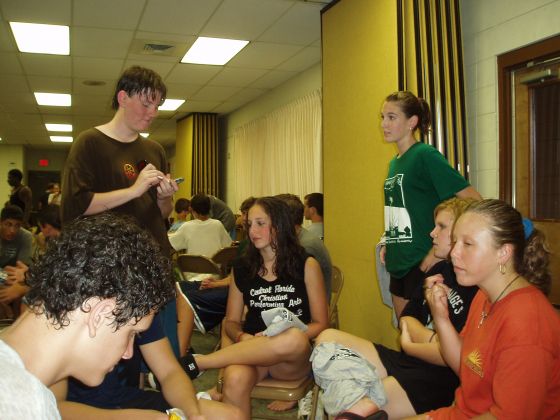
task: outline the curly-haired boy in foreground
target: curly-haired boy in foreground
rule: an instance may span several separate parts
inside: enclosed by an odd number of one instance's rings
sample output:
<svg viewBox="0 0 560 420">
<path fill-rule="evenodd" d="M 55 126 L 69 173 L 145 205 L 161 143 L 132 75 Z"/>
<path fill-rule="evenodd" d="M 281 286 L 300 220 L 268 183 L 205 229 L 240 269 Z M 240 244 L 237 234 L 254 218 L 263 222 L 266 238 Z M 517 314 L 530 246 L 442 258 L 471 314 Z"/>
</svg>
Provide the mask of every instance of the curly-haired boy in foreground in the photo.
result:
<svg viewBox="0 0 560 420">
<path fill-rule="evenodd" d="M 155 312 L 174 296 L 174 287 L 169 270 L 169 263 L 161 254 L 158 246 L 151 237 L 128 218 L 109 213 L 103 213 L 92 217 L 78 219 L 65 226 L 59 239 L 50 244 L 43 258 L 33 266 L 27 281 L 31 289 L 26 298 L 31 309 L 21 315 L 13 325 L 0 334 L 0 412 L 7 418 L 60 418 L 54 396 L 47 387 L 71 375 L 89 386 L 99 385 L 120 359 L 131 357 L 134 337 L 149 327 Z"/>
</svg>

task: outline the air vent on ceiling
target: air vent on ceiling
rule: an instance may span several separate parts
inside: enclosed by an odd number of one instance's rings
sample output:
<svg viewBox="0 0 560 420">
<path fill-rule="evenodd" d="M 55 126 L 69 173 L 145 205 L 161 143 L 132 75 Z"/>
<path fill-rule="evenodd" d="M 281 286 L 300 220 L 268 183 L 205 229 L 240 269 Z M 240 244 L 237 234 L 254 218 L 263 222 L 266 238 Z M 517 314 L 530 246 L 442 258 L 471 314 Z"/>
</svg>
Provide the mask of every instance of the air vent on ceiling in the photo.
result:
<svg viewBox="0 0 560 420">
<path fill-rule="evenodd" d="M 131 53 L 136 54 L 169 57 L 176 57 L 183 56 L 186 49 L 186 44 L 170 41 L 163 41 L 144 39 L 134 39 L 131 49 Z"/>
<path fill-rule="evenodd" d="M 174 45 L 164 44 L 150 43 L 146 43 L 144 46 L 144 52 L 149 53 L 154 53 L 158 54 L 167 53 L 168 51 L 169 50 L 174 48 Z"/>
</svg>

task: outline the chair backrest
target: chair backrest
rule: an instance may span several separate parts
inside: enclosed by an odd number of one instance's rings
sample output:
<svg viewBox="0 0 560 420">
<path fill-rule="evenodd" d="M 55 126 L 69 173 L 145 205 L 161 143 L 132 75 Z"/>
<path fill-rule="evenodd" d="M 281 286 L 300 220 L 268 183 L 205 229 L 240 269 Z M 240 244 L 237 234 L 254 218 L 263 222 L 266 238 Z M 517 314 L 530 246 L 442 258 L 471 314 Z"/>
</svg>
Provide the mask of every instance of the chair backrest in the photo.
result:
<svg viewBox="0 0 560 420">
<path fill-rule="evenodd" d="M 212 256 L 212 260 L 221 267 L 222 272 L 222 276 L 225 277 L 229 274 L 233 260 L 237 257 L 238 251 L 238 246 L 228 246 L 230 247 L 225 247 L 219 250 Z"/>
<path fill-rule="evenodd" d="M 213 261 L 205 256 L 199 255 L 182 254 L 177 256 L 177 264 L 182 272 L 197 273 L 201 273 L 216 274 L 221 276 L 221 270 L 219 266 Z"/>
<path fill-rule="evenodd" d="M 338 328 L 338 316 L 337 305 L 342 289 L 344 282 L 344 276 L 341 269 L 337 266 L 332 265 L 332 270 L 331 297 L 329 307 L 329 323 L 331 327 Z"/>
</svg>

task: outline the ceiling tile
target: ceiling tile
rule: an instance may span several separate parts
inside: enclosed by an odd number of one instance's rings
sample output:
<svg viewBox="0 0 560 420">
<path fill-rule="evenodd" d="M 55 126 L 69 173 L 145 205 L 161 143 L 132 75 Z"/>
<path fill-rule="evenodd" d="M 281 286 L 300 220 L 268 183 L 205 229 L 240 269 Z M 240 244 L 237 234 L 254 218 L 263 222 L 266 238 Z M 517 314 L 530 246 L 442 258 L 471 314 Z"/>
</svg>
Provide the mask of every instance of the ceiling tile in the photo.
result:
<svg viewBox="0 0 560 420">
<path fill-rule="evenodd" d="M 72 73 L 71 60 L 70 56 L 66 56 L 41 54 L 20 53 L 20 61 L 27 75 L 57 76 L 60 77 L 71 77 Z"/>
<path fill-rule="evenodd" d="M 193 100 L 197 100 L 224 101 L 240 90 L 238 87 L 209 86 L 205 86 L 196 93 L 192 98 Z"/>
<path fill-rule="evenodd" d="M 43 125 L 47 123 L 54 124 L 72 124 L 73 126 L 73 131 L 75 131 L 74 123 L 74 119 L 75 117 L 71 115 L 57 115 L 54 114 L 50 115 L 42 115 L 40 116 L 41 122 Z"/>
<path fill-rule="evenodd" d="M 0 0 L 0 7 L 3 17 L 6 21 L 13 21 L 33 23 L 55 24 L 62 25 L 71 25 L 71 4 L 70 0 Z"/>
<path fill-rule="evenodd" d="M 118 79 L 105 79 L 103 80 L 96 77 L 95 81 L 106 83 L 104 85 L 96 86 L 90 86 L 83 83 L 87 81 L 91 81 L 91 79 L 81 78 L 73 78 L 73 84 L 72 91 L 74 94 L 95 95 L 101 95 L 106 97 L 110 97 L 113 95 L 117 80 Z"/>
<path fill-rule="evenodd" d="M 0 74 L 0 90 L 3 94 L 6 93 L 18 93 L 20 92 L 25 93 L 29 92 L 29 88 L 25 77 L 20 75 Z"/>
<path fill-rule="evenodd" d="M 17 114 L 11 114 L 11 119 L 17 126 L 21 127 L 25 127 L 30 125 L 34 125 L 38 131 L 40 128 L 41 130 L 47 130 L 43 125 L 43 121 L 41 115 L 37 114 L 25 113 L 19 113 Z"/>
<path fill-rule="evenodd" d="M 0 52 L 0 73 L 9 74 L 22 74 L 22 68 L 20 63 L 18 57 L 17 53 L 5 52 Z"/>
<path fill-rule="evenodd" d="M 165 32 L 160 32 L 144 31 L 138 30 L 135 34 L 135 39 L 139 39 L 156 41 L 161 42 L 180 43 L 184 43 L 189 46 L 196 40 L 197 36 L 193 35 L 186 35 L 176 34 Z"/>
<path fill-rule="evenodd" d="M 147 4 L 138 29 L 143 31 L 160 32 L 189 35 L 197 34 L 215 10 L 221 0 L 148 0 Z"/>
<path fill-rule="evenodd" d="M 178 64 L 167 77 L 165 81 L 172 83 L 205 84 L 221 70 L 221 66 L 198 65 L 194 64 Z"/>
<path fill-rule="evenodd" d="M 246 103 L 251 101 L 262 95 L 268 91 L 265 89 L 249 88 L 245 88 L 230 96 L 227 100 L 231 102 L 239 102 Z"/>
<path fill-rule="evenodd" d="M 72 93 L 72 79 L 70 78 L 53 77 L 35 76 L 28 76 L 28 80 L 30 88 L 34 92 L 40 92 L 63 93 Z"/>
<path fill-rule="evenodd" d="M 300 2 L 297 3 L 260 37 L 258 41 L 274 43 L 282 43 L 300 45 L 308 45 L 320 38 L 320 10 L 324 5 Z"/>
<path fill-rule="evenodd" d="M 182 112 L 186 112 L 190 113 L 195 112 L 211 112 L 216 106 L 220 105 L 221 101 L 199 101 L 194 100 L 188 101 L 182 106 Z"/>
<path fill-rule="evenodd" d="M 321 60 L 321 51 L 319 47 L 306 47 L 298 53 L 278 66 L 276 69 L 279 70 L 283 70 L 301 72 L 307 69 Z"/>
<path fill-rule="evenodd" d="M 242 69 L 240 68 L 226 67 L 214 77 L 210 80 L 209 85 L 218 86 L 235 86 L 242 87 L 247 86 L 265 74 L 268 70 L 260 69 Z"/>
<path fill-rule="evenodd" d="M 300 51 L 303 47 L 294 45 L 278 44 L 259 42 L 249 44 L 227 64 L 231 67 L 245 67 L 261 69 L 272 69 L 293 56 Z"/>
<path fill-rule="evenodd" d="M 166 81 L 166 85 L 168 93 L 167 96 L 170 98 L 179 99 L 179 98 L 188 100 L 192 96 L 201 89 L 202 85 L 191 84 L 167 83 Z"/>
<path fill-rule="evenodd" d="M 73 3 L 73 17 L 72 24 L 79 26 L 84 26 L 101 28 L 128 29 L 136 29 L 146 1 L 140 0 L 80 0 Z"/>
<path fill-rule="evenodd" d="M 16 113 L 29 114 L 38 113 L 38 106 L 35 99 L 34 95 L 30 93 L 10 93 L 4 90 L 3 93 L 0 97 L 0 107 L 5 108 L 5 112 Z"/>
<path fill-rule="evenodd" d="M 269 0 L 224 0 L 200 33 L 201 36 L 241 39 L 253 41 L 275 22 L 291 7 L 291 3 L 287 1 Z"/>
<path fill-rule="evenodd" d="M 72 56 L 91 57 L 118 58 L 124 58 L 128 53 L 133 36 L 133 31 L 126 31 L 110 29 L 103 29 L 80 27 L 73 27 L 71 33 L 71 52 Z"/>
<path fill-rule="evenodd" d="M 232 112 L 239 108 L 245 104 L 244 102 L 225 102 L 212 109 L 212 111 L 221 115 L 227 114 Z"/>
<path fill-rule="evenodd" d="M 71 114 L 74 115 L 103 115 L 110 107 L 111 101 L 111 97 L 107 97 L 88 95 L 73 95 L 72 101 Z"/>
<path fill-rule="evenodd" d="M 124 60 L 117 59 L 103 58 L 73 57 L 73 73 L 74 77 L 85 78 L 94 80 L 117 79 L 120 75 L 123 68 Z"/>
<path fill-rule="evenodd" d="M 293 77 L 298 73 L 296 72 L 271 70 L 266 74 L 251 85 L 251 87 L 263 89 L 270 89 L 275 87 L 283 83 Z"/>
<path fill-rule="evenodd" d="M 5 21 L 0 20 L 0 51 L 8 51 L 13 52 L 17 51 L 17 47 L 10 28 L 9 29 L 9 24 Z"/>
</svg>

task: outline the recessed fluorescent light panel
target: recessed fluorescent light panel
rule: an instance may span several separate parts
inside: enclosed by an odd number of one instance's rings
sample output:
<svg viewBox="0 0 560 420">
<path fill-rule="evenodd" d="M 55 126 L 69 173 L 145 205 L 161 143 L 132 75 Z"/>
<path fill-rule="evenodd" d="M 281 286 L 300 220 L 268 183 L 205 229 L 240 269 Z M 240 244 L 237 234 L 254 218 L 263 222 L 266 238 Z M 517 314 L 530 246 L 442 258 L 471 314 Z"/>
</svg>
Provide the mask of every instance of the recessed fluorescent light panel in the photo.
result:
<svg viewBox="0 0 560 420">
<path fill-rule="evenodd" d="M 55 132 L 72 132 L 72 125 L 70 124 L 58 124 L 46 123 L 45 125 L 48 131 Z"/>
<path fill-rule="evenodd" d="M 215 65 L 224 65 L 249 43 L 249 41 L 217 38 L 199 37 L 185 55 L 180 62 L 185 63 Z"/>
<path fill-rule="evenodd" d="M 72 143 L 73 141 L 73 137 L 71 136 L 50 136 L 51 141 L 54 142 Z"/>
<path fill-rule="evenodd" d="M 48 93 L 34 92 L 36 100 L 39 105 L 62 106 L 71 106 L 71 94 L 60 94 Z"/>
<path fill-rule="evenodd" d="M 150 134 L 151 133 L 142 132 L 138 134 L 141 134 L 139 135 L 145 138 L 148 138 Z"/>
<path fill-rule="evenodd" d="M 70 54 L 69 26 L 14 22 L 9 22 L 16 41 L 18 48 L 21 52 L 66 55 Z"/>
<path fill-rule="evenodd" d="M 160 111 L 174 111 L 185 102 L 185 100 L 179 99 L 166 99 L 162 105 L 157 109 Z"/>
</svg>

